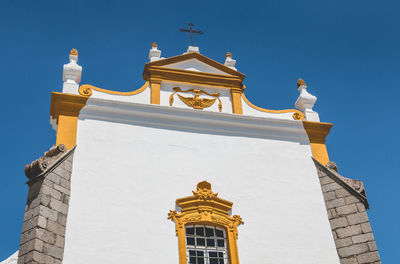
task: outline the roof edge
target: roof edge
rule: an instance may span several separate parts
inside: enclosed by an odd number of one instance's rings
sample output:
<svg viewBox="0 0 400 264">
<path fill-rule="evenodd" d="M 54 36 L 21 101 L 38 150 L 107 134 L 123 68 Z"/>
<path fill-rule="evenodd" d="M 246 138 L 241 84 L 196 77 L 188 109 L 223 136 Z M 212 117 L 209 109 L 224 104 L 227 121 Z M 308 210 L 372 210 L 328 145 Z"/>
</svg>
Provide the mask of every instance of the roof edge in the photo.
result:
<svg viewBox="0 0 400 264">
<path fill-rule="evenodd" d="M 358 191 L 345 180 L 347 179 L 353 181 L 352 179 L 341 176 L 341 175 L 332 169 L 330 169 L 323 165 L 323 164 L 313 157 L 312 158 L 317 168 L 321 170 L 326 173 L 327 176 L 343 187 L 348 191 L 355 196 L 365 205 L 366 209 L 369 209 L 369 206 L 366 195 L 364 195 Z M 365 194 L 365 190 L 363 189 L 363 190 Z"/>
</svg>

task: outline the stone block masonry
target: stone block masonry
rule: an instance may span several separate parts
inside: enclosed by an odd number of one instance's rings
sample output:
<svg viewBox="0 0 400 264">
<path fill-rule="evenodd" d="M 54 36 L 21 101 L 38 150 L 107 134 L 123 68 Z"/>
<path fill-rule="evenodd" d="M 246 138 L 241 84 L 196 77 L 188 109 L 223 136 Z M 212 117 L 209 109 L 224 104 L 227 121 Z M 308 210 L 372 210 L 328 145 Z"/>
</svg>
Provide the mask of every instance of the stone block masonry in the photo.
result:
<svg viewBox="0 0 400 264">
<path fill-rule="evenodd" d="M 25 167 L 25 172 L 28 178 L 29 189 L 21 235 L 18 260 L 18 264 L 31 264 L 35 263 L 58 264 L 62 262 L 64 249 L 65 231 L 70 191 L 70 181 L 74 148 L 67 152 L 63 144 L 50 149 L 44 156 L 33 162 Z"/>
<path fill-rule="evenodd" d="M 330 223 L 338 254 L 341 264 L 364 264 L 371 263 L 376 264 L 381 263 L 366 210 L 368 209 L 368 205 L 363 184 L 359 181 L 349 179 L 342 176 L 337 173 L 337 167 L 333 162 L 329 162 L 326 167 L 314 159 L 317 169 Z"/>
</svg>

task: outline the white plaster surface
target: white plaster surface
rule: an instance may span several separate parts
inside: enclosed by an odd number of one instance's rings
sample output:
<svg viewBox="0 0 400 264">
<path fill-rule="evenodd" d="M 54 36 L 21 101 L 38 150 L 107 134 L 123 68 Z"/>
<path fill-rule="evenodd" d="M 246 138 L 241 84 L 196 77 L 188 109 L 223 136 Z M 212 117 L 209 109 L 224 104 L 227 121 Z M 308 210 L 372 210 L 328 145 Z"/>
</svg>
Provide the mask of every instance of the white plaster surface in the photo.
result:
<svg viewBox="0 0 400 264">
<path fill-rule="evenodd" d="M 194 71 L 211 73 L 218 74 L 229 75 L 229 74 L 213 67 L 207 64 L 196 59 L 191 59 L 184 61 L 166 65 L 163 66 L 165 67 L 186 70 Z"/>
<path fill-rule="evenodd" d="M 293 116 L 294 112 L 280 113 L 274 113 L 266 112 L 258 110 L 250 105 L 242 98 L 241 97 L 242 103 L 242 107 L 243 115 L 254 116 L 258 117 L 273 118 L 291 120 L 293 120 Z"/>
<path fill-rule="evenodd" d="M 90 263 L 178 263 L 178 246 L 174 223 L 167 219 L 168 211 L 175 209 L 175 199 L 191 195 L 199 181 L 208 180 L 219 197 L 233 202 L 233 214 L 239 214 L 246 223 L 239 227 L 238 249 L 241 263 L 274 263 L 335 264 L 339 263 L 316 170 L 311 158 L 311 149 L 301 122 L 284 120 L 250 117 L 170 107 L 123 103 L 92 98 L 82 110 L 78 124 L 77 147 L 75 151 L 71 184 L 71 195 L 67 226 L 63 264 Z"/>
<path fill-rule="evenodd" d="M 141 92 L 137 94 L 133 95 L 121 95 L 102 92 L 92 89 L 92 94 L 91 98 L 97 98 L 110 100 L 120 102 L 128 102 L 137 103 L 150 104 L 150 85 L 146 85 L 148 87 Z M 140 86 L 141 87 L 136 87 L 132 89 L 134 91 L 142 87 Z"/>
</svg>

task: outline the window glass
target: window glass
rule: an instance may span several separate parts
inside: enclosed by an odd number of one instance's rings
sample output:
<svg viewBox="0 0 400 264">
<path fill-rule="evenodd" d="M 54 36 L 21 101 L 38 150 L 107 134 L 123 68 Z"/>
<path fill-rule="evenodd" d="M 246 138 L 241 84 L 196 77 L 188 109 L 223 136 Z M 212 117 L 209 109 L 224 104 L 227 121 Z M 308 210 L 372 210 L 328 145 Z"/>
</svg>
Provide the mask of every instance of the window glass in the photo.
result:
<svg viewBox="0 0 400 264">
<path fill-rule="evenodd" d="M 226 233 L 224 229 L 212 226 L 200 225 L 189 225 L 185 227 L 186 233 L 186 244 L 187 252 L 188 264 L 227 264 L 229 263 L 228 259 L 226 237 Z"/>
</svg>

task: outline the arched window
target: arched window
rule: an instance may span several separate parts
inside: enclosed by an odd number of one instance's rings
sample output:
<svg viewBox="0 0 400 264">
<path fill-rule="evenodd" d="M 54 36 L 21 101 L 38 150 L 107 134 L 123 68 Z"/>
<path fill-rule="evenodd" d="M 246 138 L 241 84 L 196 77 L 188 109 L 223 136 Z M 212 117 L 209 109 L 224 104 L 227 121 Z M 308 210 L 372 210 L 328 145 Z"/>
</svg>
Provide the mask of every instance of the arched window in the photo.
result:
<svg viewBox="0 0 400 264">
<path fill-rule="evenodd" d="M 177 199 L 176 204 L 181 208 L 181 212 L 172 209 L 167 217 L 175 222 L 176 229 L 176 233 L 178 237 L 179 257 L 180 264 L 238 264 L 237 235 L 237 226 L 243 223 L 239 215 L 230 216 L 229 212 L 232 208 L 232 203 L 217 197 L 218 193 L 213 193 L 209 182 L 204 181 L 197 184 L 197 191 L 193 191 L 193 196 Z"/>
</svg>

